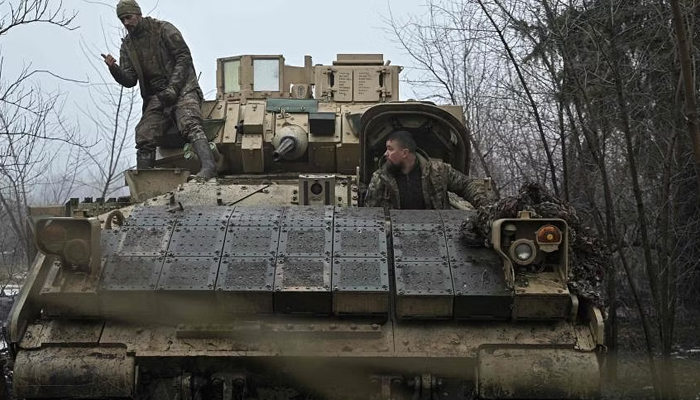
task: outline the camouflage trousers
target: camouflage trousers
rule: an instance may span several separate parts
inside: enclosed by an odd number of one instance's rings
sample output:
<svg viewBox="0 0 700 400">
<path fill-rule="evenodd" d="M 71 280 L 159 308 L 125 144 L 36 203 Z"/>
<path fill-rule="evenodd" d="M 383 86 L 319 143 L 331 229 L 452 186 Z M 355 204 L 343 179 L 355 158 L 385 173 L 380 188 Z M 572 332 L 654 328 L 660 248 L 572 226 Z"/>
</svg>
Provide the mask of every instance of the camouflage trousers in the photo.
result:
<svg viewBox="0 0 700 400">
<path fill-rule="evenodd" d="M 160 101 L 156 96 L 152 96 L 144 109 L 142 117 L 136 128 L 136 148 L 142 150 L 155 150 L 159 139 L 174 123 L 185 140 L 191 143 L 199 139 L 207 139 L 202 124 L 201 110 L 202 98 L 199 92 L 195 90 L 180 96 L 176 104 L 170 107 L 163 108 Z"/>
</svg>

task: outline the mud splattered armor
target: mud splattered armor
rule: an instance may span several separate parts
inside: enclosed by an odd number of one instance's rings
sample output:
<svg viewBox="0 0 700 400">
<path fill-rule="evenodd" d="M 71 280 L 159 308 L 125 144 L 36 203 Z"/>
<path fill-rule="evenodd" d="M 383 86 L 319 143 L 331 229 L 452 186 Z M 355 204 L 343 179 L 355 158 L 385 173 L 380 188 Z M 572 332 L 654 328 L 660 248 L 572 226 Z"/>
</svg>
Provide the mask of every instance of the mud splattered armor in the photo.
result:
<svg viewBox="0 0 700 400">
<path fill-rule="evenodd" d="M 426 209 L 449 209 L 450 205 L 447 193 L 452 192 L 464 198 L 477 208 L 495 201 L 494 193 L 487 186 L 482 179 L 471 178 L 461 173 L 448 164 L 440 161 L 430 160 L 417 153 L 418 162 L 421 169 L 421 184 L 424 202 Z M 383 164 L 372 176 L 365 199 L 365 206 L 374 207 L 382 207 L 394 209 L 401 209 L 399 188 L 395 178 L 387 169 L 387 165 Z"/>
<path fill-rule="evenodd" d="M 190 142 L 206 138 L 202 125 L 201 110 L 203 95 L 198 83 L 190 51 L 178 29 L 170 23 L 149 17 L 144 17 L 135 32 L 128 34 L 122 41 L 119 64 L 110 68 L 111 73 L 116 81 L 126 87 L 134 87 L 138 82 L 143 100 L 143 115 L 136 128 L 136 148 L 151 151 L 156 148 L 158 136 L 163 134 L 171 124 L 175 123 L 183 138 Z M 166 89 L 174 96 L 172 104 L 163 104 L 163 100 L 156 95 Z"/>
</svg>

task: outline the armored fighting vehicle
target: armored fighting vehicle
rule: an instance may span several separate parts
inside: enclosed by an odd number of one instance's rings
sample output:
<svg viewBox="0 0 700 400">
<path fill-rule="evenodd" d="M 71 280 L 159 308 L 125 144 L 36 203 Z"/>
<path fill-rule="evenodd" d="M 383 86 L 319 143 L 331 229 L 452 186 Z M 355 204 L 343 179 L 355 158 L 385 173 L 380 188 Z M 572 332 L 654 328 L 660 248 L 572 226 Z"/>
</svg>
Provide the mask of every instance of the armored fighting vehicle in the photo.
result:
<svg viewBox="0 0 700 400">
<path fill-rule="evenodd" d="M 567 224 L 560 219 L 539 219 L 522 212 L 518 218 L 497 220 L 483 246 L 465 243 L 460 236 L 460 223 L 475 212 L 466 201 L 451 196 L 452 210 L 388 210 L 363 206 L 364 191 L 383 154 L 386 136 L 396 128 L 412 132 L 422 152 L 468 174 L 469 142 L 460 107 L 399 100 L 399 67 L 384 61 L 382 55 L 339 55 L 333 65 L 313 65 L 309 56 L 302 67 L 287 66 L 282 56 L 248 56 L 218 59 L 216 99 L 204 103 L 205 125 L 219 164 L 219 178 L 205 183 L 186 181 L 198 164 L 175 133 L 163 136 L 156 169 L 126 172 L 134 204 L 97 215 L 35 218 L 34 235 L 39 252 L 10 316 L 9 334 L 14 355 L 13 389 L 17 398 L 262 399 L 341 399 L 595 398 L 599 393 L 603 323 L 599 310 L 569 292 Z"/>
</svg>

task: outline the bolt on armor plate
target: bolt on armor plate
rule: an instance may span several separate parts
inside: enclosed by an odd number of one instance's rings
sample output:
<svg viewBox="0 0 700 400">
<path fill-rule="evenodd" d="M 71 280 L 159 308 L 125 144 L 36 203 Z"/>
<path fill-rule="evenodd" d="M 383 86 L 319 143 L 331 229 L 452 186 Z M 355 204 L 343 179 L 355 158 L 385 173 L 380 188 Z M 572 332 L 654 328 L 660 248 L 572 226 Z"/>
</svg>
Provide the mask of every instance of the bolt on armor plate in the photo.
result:
<svg viewBox="0 0 700 400">
<path fill-rule="evenodd" d="M 107 256 L 115 254 L 119 254 L 120 248 L 121 239 L 123 235 L 121 231 L 113 230 L 102 230 L 100 235 L 101 249 L 101 254 L 103 259 Z M 167 244 L 165 248 L 167 249 Z"/>
<path fill-rule="evenodd" d="M 504 292 L 511 293 L 506 284 L 502 270 L 502 266 L 496 263 L 482 262 L 481 260 L 473 259 L 470 261 L 466 260 L 452 261 L 452 272 L 455 290 L 457 295 L 468 294 L 489 294 L 498 295 Z"/>
<path fill-rule="evenodd" d="M 169 226 L 173 225 L 176 219 L 176 215 L 165 207 L 161 207 L 137 206 L 125 220 L 125 226 Z"/>
<path fill-rule="evenodd" d="M 229 226 L 237 227 L 242 226 L 271 226 L 280 225 L 285 208 L 282 206 L 271 206 L 267 207 L 253 206 L 236 206 L 236 207 L 229 221 Z"/>
<path fill-rule="evenodd" d="M 107 234 L 108 240 L 113 247 L 114 253 L 124 256 L 159 256 L 165 254 L 171 238 L 173 228 L 164 226 L 125 226 L 120 230 Z M 110 249 L 107 254 L 111 253 Z"/>
<path fill-rule="evenodd" d="M 337 227 L 334 229 L 333 248 L 334 257 L 387 257 L 387 247 L 386 234 L 384 228 L 376 227 L 361 227 Z"/>
<path fill-rule="evenodd" d="M 490 249 L 484 248 L 470 248 L 457 241 L 452 245 L 460 250 L 461 258 L 455 259 L 451 257 L 452 276 L 455 293 L 454 302 L 454 316 L 459 319 L 509 319 L 513 302 L 513 291 L 507 287 L 504 277 L 501 258 Z"/>
<path fill-rule="evenodd" d="M 333 206 L 306 206 L 302 207 L 290 207 L 286 209 L 283 218 L 283 225 L 293 227 L 322 227 L 331 226 L 333 222 L 333 214 L 334 210 Z"/>
<path fill-rule="evenodd" d="M 219 306 L 224 312 L 238 314 L 272 313 L 274 309 L 273 302 L 273 289 L 275 274 L 275 257 L 224 257 L 221 263 L 216 285 L 216 296 L 219 301 Z"/>
<path fill-rule="evenodd" d="M 330 258 L 332 249 L 332 231 L 330 227 L 325 228 L 319 227 L 291 227 L 287 226 L 282 228 L 280 236 L 278 256 L 294 256 L 305 257 Z"/>
<path fill-rule="evenodd" d="M 193 290 L 198 291 L 213 290 L 218 272 L 220 262 L 220 258 L 216 257 L 168 257 L 165 260 L 158 284 L 158 290 L 177 290 L 184 291 Z"/>
<path fill-rule="evenodd" d="M 265 256 L 274 258 L 277 253 L 280 233 L 280 229 L 276 226 L 266 227 L 233 227 L 229 226 L 227 230 L 223 252 L 225 256 L 242 257 Z"/>
<path fill-rule="evenodd" d="M 102 288 L 111 291 L 126 291 L 155 290 L 162 268 L 164 259 L 160 257 L 136 256 L 122 256 L 112 255 L 105 258 Z"/>
<path fill-rule="evenodd" d="M 177 218 L 175 224 L 178 226 L 226 226 L 230 218 L 234 211 L 234 207 L 212 206 L 199 206 L 191 208 L 186 208 L 184 211 L 177 213 Z"/>
<path fill-rule="evenodd" d="M 216 285 L 216 290 L 227 291 L 272 291 L 274 282 L 275 270 L 275 262 L 273 257 L 224 257 L 221 263 Z"/>
<path fill-rule="evenodd" d="M 448 252 L 443 232 L 439 230 L 431 231 L 393 231 L 393 248 L 395 261 L 447 261 Z"/>
<path fill-rule="evenodd" d="M 389 311 L 389 271 L 386 258 L 335 258 L 332 267 L 333 274 L 332 278 L 333 296 L 333 312 L 337 315 L 386 315 Z"/>
<path fill-rule="evenodd" d="M 436 210 L 390 210 L 390 215 L 392 226 L 395 231 L 435 230 L 443 230 L 442 220 L 438 211 Z"/>
<path fill-rule="evenodd" d="M 278 259 L 276 268 L 275 285 L 275 290 L 312 291 L 330 291 L 331 277 L 331 269 L 329 260 L 320 258 L 296 257 L 286 257 L 282 260 Z"/>
<path fill-rule="evenodd" d="M 214 227 L 176 227 L 173 231 L 172 239 L 168 248 L 167 255 L 175 257 L 195 257 L 218 256 L 222 254 L 223 247 L 227 229 L 223 226 L 216 226 Z"/>
<path fill-rule="evenodd" d="M 364 207 L 335 207 L 334 224 L 335 227 L 384 227 L 384 209 L 377 207 L 372 208 Z"/>
<path fill-rule="evenodd" d="M 396 278 L 396 290 L 399 295 L 436 295 L 440 294 L 451 295 L 453 290 L 451 271 L 447 262 L 401 262 L 396 264 L 395 270 Z"/>
<path fill-rule="evenodd" d="M 275 280 L 274 308 L 276 312 L 296 314 L 330 314 L 332 310 L 331 279 L 331 268 L 329 259 L 294 257 L 288 257 L 284 259 L 278 259 Z"/>
<path fill-rule="evenodd" d="M 479 247 L 467 246 L 459 233 L 448 232 L 445 236 L 447 243 L 448 255 L 451 262 L 456 261 L 470 261 L 474 259 L 475 255 L 482 254 L 479 250 L 486 249 L 485 247 Z M 489 253 L 495 256 L 491 259 L 499 263 L 500 259 L 496 253 L 489 249 Z M 501 269 L 501 275 L 502 273 L 502 267 Z"/>
<path fill-rule="evenodd" d="M 398 318 L 451 318 L 453 314 L 453 288 L 449 264 L 445 262 L 403 262 L 395 264 L 396 314 Z"/>
<path fill-rule="evenodd" d="M 332 282 L 333 290 L 348 291 L 372 291 L 389 292 L 389 273 L 387 260 L 383 258 L 334 258 L 332 269 L 333 275 Z"/>
<path fill-rule="evenodd" d="M 476 210 L 438 210 L 439 213 L 446 232 L 454 233 L 459 235 L 463 221 L 470 217 L 476 216 Z"/>
</svg>

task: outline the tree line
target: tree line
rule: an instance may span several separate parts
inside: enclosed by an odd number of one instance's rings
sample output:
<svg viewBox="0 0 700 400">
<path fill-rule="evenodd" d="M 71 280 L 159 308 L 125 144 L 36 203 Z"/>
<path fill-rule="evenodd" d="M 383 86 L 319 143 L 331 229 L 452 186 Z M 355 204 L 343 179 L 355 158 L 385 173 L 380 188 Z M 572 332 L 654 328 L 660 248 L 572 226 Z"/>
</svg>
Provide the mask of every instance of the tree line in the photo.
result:
<svg viewBox="0 0 700 400">
<path fill-rule="evenodd" d="M 30 60 L 9 59 L 3 54 L 2 45 L 5 38 L 19 33 L 20 29 L 30 30 L 42 25 L 58 30 L 77 30 L 77 11 L 69 9 L 59 0 L 13 0 L 0 2 L 0 223 L 4 227 L 0 232 L 0 279 L 4 285 L 17 282 L 31 260 L 31 247 L 24 238 L 30 237 L 31 223 L 28 219 L 27 208 L 30 204 L 63 204 L 78 191 L 102 198 L 112 196 L 123 187 L 121 172 L 129 167 L 130 157 L 126 156 L 133 142 L 133 128 L 140 99 L 137 92 L 124 89 L 113 82 L 103 66 L 93 62 L 90 54 L 100 52 L 84 41 L 80 42 L 85 59 L 84 63 L 91 65 L 94 71 L 90 80 L 77 80 L 59 75 L 49 70 L 33 68 Z M 47 89 L 41 84 L 51 80 L 89 88 L 89 101 L 79 105 L 83 118 L 69 116 L 66 109 L 70 100 L 66 92 Z M 17 74 L 10 74 L 4 66 L 11 61 L 16 70 L 19 65 L 24 65 Z M 117 34 L 104 33 L 105 41 L 118 38 L 122 31 Z"/>
<path fill-rule="evenodd" d="M 696 65 L 699 7 L 693 2 L 633 0 L 427 0 L 424 14 L 401 19 L 390 14 L 386 19 L 387 30 L 416 63 L 408 78 L 418 97 L 466 106 L 465 115 L 471 135 L 473 173 L 491 176 L 501 195 L 514 194 L 522 183 L 532 181 L 547 185 L 553 193 L 574 205 L 585 221 L 603 237 L 616 262 L 607 268 L 607 340 L 612 376 L 618 335 L 617 309 L 623 304 L 632 304 L 639 318 L 657 399 L 676 397 L 672 358 L 677 311 L 696 308 L 700 281 L 698 258 L 700 252 L 698 184 L 700 177 L 700 138 L 698 134 Z"/>
</svg>

